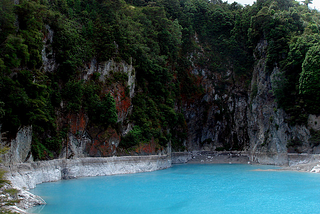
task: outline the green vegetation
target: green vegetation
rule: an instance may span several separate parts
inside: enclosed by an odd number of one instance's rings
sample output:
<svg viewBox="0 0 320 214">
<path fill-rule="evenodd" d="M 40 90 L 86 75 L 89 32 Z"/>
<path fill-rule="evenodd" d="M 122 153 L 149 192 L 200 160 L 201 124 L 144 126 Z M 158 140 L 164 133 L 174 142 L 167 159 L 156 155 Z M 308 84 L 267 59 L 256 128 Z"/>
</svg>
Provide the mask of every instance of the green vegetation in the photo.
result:
<svg viewBox="0 0 320 214">
<path fill-rule="evenodd" d="M 311 138 L 310 137 L 309 142 L 312 144 L 310 145 L 315 147 L 320 145 L 320 131 L 316 131 L 312 129 L 310 130 Z"/>
<path fill-rule="evenodd" d="M 112 127 L 119 132 L 116 105 L 108 87 L 115 83 L 120 84 L 125 87 L 125 97 L 129 96 L 129 88 L 126 84 L 128 75 L 120 72 L 112 72 L 105 82 L 100 81 L 100 73 L 96 72 L 87 80 L 83 80 L 83 72 L 94 58 L 99 63 L 112 59 L 116 62 L 132 63 L 136 72 L 136 94 L 132 101 L 134 108 L 129 120 L 135 126 L 126 136 L 122 136 L 120 146 L 126 149 L 142 142 L 149 142 L 153 139 L 163 147 L 171 140 L 174 150 L 184 150 L 183 142 L 186 138 L 186 123 L 180 108 L 182 101 L 192 101 L 204 95 L 204 90 L 198 82 L 199 76 L 191 72 L 192 65 L 209 70 L 218 74 L 230 70 L 235 71 L 234 81 L 250 82 L 255 57 L 266 58 L 267 69 L 270 74 L 276 66 L 281 72 L 273 85 L 277 86 L 273 90 L 279 105 L 290 115 L 292 124 L 305 122 L 308 113 L 318 113 L 319 99 L 319 33 L 320 15 L 318 11 L 308 9 L 309 0 L 303 6 L 293 0 L 259 0 L 251 6 L 244 7 L 236 3 L 228 4 L 220 0 L 209 1 L 203 0 L 74 0 L 21 0 L 17 6 L 10 0 L 1 0 L 0 5 L 0 121 L 3 131 L 9 131 L 13 137 L 20 126 L 33 125 L 33 156 L 39 159 L 48 159 L 57 157 L 67 136 L 70 125 L 67 119 L 59 120 L 83 112 L 88 116 L 90 124 L 105 128 Z M 44 69 L 42 54 L 56 62 L 56 69 L 50 72 Z M 266 53 L 261 53 L 255 48 L 262 39 L 267 41 Z M 216 84 L 217 93 L 225 90 L 228 80 Z M 257 95 L 258 87 L 254 83 L 251 94 L 252 100 Z M 54 37 L 49 38 L 51 31 Z"/>
<path fill-rule="evenodd" d="M 318 42 L 318 44 L 311 47 L 310 48 L 306 54 L 305 58 L 302 65 L 302 71 L 300 75 L 299 84 L 299 91 L 302 96 L 303 96 L 306 103 L 306 108 L 312 113 L 317 114 L 319 109 L 320 101 L 320 49 L 320 45 Z"/>
<path fill-rule="evenodd" d="M 18 197 L 18 190 L 14 189 L 10 187 L 10 181 L 5 178 L 5 173 L 7 172 L 3 169 L 0 169 L 0 192 L 2 196 L 0 199 L 0 213 L 5 214 L 10 214 L 14 213 L 8 210 L 8 206 L 14 205 L 19 202 Z M 4 147 L 0 149 L 0 155 L 1 155 L 5 154 L 8 150 L 8 148 L 6 147 Z M 1 159 L 0 162 L 2 162 Z"/>
</svg>

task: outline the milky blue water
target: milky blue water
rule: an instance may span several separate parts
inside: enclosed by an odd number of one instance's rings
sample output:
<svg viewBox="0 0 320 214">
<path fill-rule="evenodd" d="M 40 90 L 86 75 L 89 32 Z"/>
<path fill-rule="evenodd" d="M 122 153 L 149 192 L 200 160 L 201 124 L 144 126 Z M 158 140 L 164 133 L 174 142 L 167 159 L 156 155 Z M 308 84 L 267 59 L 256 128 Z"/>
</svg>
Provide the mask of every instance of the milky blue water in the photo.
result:
<svg viewBox="0 0 320 214">
<path fill-rule="evenodd" d="M 235 165 L 224 164 L 218 165 L 188 165 L 176 165 L 166 170 L 144 173 L 78 179 L 41 184 L 31 191 L 43 197 L 48 204 L 28 211 L 33 213 L 60 214 L 123 214 L 127 213 L 134 214 L 248 214 L 287 214 L 291 213 L 300 214 L 320 214 L 320 175 L 316 174 L 282 171 L 254 171 L 252 170 L 273 168 L 269 166 Z"/>
</svg>

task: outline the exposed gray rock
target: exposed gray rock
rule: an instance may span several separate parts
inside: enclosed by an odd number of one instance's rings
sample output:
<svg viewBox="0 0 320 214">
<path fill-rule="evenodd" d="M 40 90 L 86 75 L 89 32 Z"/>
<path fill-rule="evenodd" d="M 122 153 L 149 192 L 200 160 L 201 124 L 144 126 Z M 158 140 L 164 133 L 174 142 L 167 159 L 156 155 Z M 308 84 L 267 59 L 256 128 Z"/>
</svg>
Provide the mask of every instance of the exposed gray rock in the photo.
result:
<svg viewBox="0 0 320 214">
<path fill-rule="evenodd" d="M 54 36 L 54 32 L 50 27 L 49 25 L 45 25 L 45 26 L 47 33 L 45 34 L 43 42 L 44 44 L 43 48 L 41 52 L 42 58 L 42 67 L 44 71 L 49 72 L 53 72 L 56 68 L 57 70 L 58 65 L 56 62 L 55 57 L 52 46 L 53 36 Z"/>
<path fill-rule="evenodd" d="M 19 190 L 18 197 L 21 201 L 17 206 L 19 208 L 11 207 L 14 210 L 20 213 L 24 213 L 26 209 L 36 205 L 45 204 L 45 201 L 38 196 L 32 194 L 27 191 L 28 189 L 35 188 L 37 184 L 48 182 L 58 181 L 64 179 L 71 179 L 81 177 L 106 176 L 107 175 L 123 174 L 143 172 L 153 171 L 171 167 L 171 160 L 169 156 L 155 156 L 128 156 L 118 157 L 96 158 L 66 159 L 59 159 L 47 161 L 43 161 L 28 163 L 13 164 L 7 167 L 7 179 L 11 181 L 12 187 Z"/>
<path fill-rule="evenodd" d="M 189 58 L 193 67 L 192 72 L 198 79 L 205 92 L 204 94 L 197 98 L 183 103 L 183 110 L 187 123 L 188 133 L 186 145 L 189 151 L 239 150 L 246 151 L 250 157 L 250 161 L 264 164 L 289 165 L 287 144 L 294 142 L 300 145 L 296 148 L 299 152 L 312 153 L 319 152 L 320 148 L 313 148 L 309 145 L 310 133 L 309 128 L 316 130 L 320 129 L 320 119 L 315 116 L 309 116 L 309 126 L 301 125 L 292 126 L 287 122 L 288 115 L 281 109 L 279 109 L 274 95 L 273 90 L 277 85 L 273 83 L 282 78 L 281 72 L 277 66 L 271 71 L 266 70 L 267 49 L 268 45 L 267 41 L 261 40 L 257 46 L 254 54 L 256 62 L 252 76 L 250 89 L 248 90 L 246 84 L 240 82 L 236 77 L 232 70 L 228 70 L 222 73 L 217 73 L 204 68 L 197 67 L 193 62 L 195 55 L 203 53 L 193 53 Z"/>
<path fill-rule="evenodd" d="M 288 117 L 282 109 L 278 109 L 277 103 L 273 94 L 273 87 L 276 87 L 272 83 L 274 78 L 279 78 L 279 70 L 276 66 L 271 73 L 266 70 L 266 55 L 262 53 L 266 48 L 267 43 L 265 41 L 261 41 L 257 47 L 257 52 L 261 53 L 261 59 L 257 59 L 257 64 L 254 69 L 251 85 L 251 95 L 249 100 L 250 106 L 248 109 L 248 132 L 250 141 L 248 150 L 251 155 L 250 160 L 262 164 L 289 165 L 287 143 L 294 141 L 298 141 L 302 143 L 300 147 L 300 152 L 313 152 L 309 145 L 308 140 L 310 137 L 310 133 L 305 125 L 299 125 L 291 126 L 284 120 Z"/>
<path fill-rule="evenodd" d="M 314 164 L 312 165 L 318 164 L 320 160 L 320 156 L 319 154 L 315 154 L 299 153 L 289 153 L 288 156 L 289 166 L 300 166 L 306 164 Z"/>
<path fill-rule="evenodd" d="M 320 164 L 318 164 L 312 168 L 310 172 L 316 173 L 320 173 Z"/>
<path fill-rule="evenodd" d="M 246 152 L 236 151 L 227 151 L 223 152 L 219 151 L 195 151 L 191 153 L 191 159 L 188 159 L 187 163 L 192 163 L 197 164 L 201 163 L 206 164 L 226 164 L 224 163 L 233 164 L 249 164 L 253 163 L 249 161 L 249 157 L 247 153 Z"/>
<path fill-rule="evenodd" d="M 31 153 L 32 131 L 32 126 L 24 126 L 19 129 L 14 139 L 10 140 L 3 136 L 3 133 L 1 136 L 2 140 L 0 142 L 2 147 L 7 146 L 9 149 L 6 154 L 2 155 L 1 156 L 2 161 L 6 164 L 20 163 L 23 162 L 32 161 L 33 159 Z"/>
<path fill-rule="evenodd" d="M 84 69 L 82 78 L 85 80 L 88 80 L 90 76 L 96 72 L 100 74 L 99 79 L 101 82 L 105 82 L 109 78 L 116 72 L 127 74 L 128 78 L 125 84 L 125 86 L 117 83 L 115 83 L 110 92 L 115 97 L 116 103 L 120 104 L 119 109 L 125 109 L 118 112 L 118 121 L 121 125 L 120 127 L 120 131 L 122 135 L 126 135 L 130 131 L 132 130 L 132 124 L 128 123 L 128 117 L 132 112 L 133 107 L 131 101 L 135 94 L 136 78 L 136 74 L 135 69 L 132 64 L 132 58 L 130 58 L 130 63 L 123 61 L 117 62 L 112 59 L 107 61 L 98 63 L 96 59 L 92 59 L 88 66 Z M 130 101 L 130 106 L 121 106 L 122 101 L 124 97 L 121 93 L 126 91 L 127 86 L 129 90 L 128 97 Z M 128 109 L 125 108 L 128 107 Z M 127 102 L 128 104 L 128 99 Z"/>
<path fill-rule="evenodd" d="M 192 159 L 192 153 L 190 152 L 173 152 L 171 156 L 172 164 L 177 164 L 186 163 Z"/>
<path fill-rule="evenodd" d="M 62 159 L 67 157 L 68 158 L 82 158 L 87 157 L 86 146 L 91 143 L 91 139 L 87 132 L 86 131 L 82 131 L 84 132 L 80 133 L 76 136 L 71 133 L 68 133 L 68 151 L 67 153 L 66 146 L 63 147 L 59 156 Z"/>
<path fill-rule="evenodd" d="M 313 115 L 309 115 L 308 120 L 308 127 L 313 129 L 314 130 L 319 131 L 320 129 L 320 116 Z"/>
<path fill-rule="evenodd" d="M 103 176 L 108 175 L 133 173 L 151 171 L 167 168 L 171 166 L 171 159 L 167 156 L 162 156 L 155 155 L 151 156 L 127 156 L 117 157 L 95 158 L 64 159 L 59 159 L 47 161 L 39 161 L 31 163 L 12 164 L 7 169 L 7 179 L 9 179 L 14 187 L 30 189 L 41 183 L 81 177 Z"/>
<path fill-rule="evenodd" d="M 111 76 L 111 73 L 118 72 L 126 73 L 128 76 L 128 84 L 130 91 L 130 98 L 134 97 L 135 85 L 136 78 L 135 74 L 135 70 L 132 64 L 132 58 L 130 64 L 127 64 L 125 61 L 117 62 L 111 59 L 111 60 L 99 63 L 95 60 L 97 59 L 92 59 L 88 67 L 85 69 L 83 77 L 84 80 L 88 80 L 89 76 L 96 72 L 100 73 L 99 81 L 105 82 L 107 78 Z"/>
<path fill-rule="evenodd" d="M 20 201 L 17 205 L 18 208 L 22 209 L 22 211 L 27 209 L 33 206 L 39 205 L 43 205 L 47 203 L 42 199 L 42 198 L 27 191 L 23 189 L 15 189 L 19 190 L 18 197 L 18 198 Z"/>
</svg>

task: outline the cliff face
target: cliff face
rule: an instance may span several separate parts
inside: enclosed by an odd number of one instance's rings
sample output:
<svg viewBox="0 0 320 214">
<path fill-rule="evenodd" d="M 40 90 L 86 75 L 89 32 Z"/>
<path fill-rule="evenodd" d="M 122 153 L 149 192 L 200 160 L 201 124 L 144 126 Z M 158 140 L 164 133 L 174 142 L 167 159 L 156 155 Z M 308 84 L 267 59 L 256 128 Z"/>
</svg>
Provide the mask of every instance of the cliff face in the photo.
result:
<svg viewBox="0 0 320 214">
<path fill-rule="evenodd" d="M 290 142 L 295 141 L 304 142 L 300 147 L 300 152 L 310 152 L 311 148 L 308 144 L 308 140 L 310 137 L 310 133 L 305 125 L 298 125 L 290 126 L 286 121 L 287 115 L 282 109 L 278 109 L 276 101 L 273 92 L 273 81 L 277 76 L 280 71 L 276 66 L 271 73 L 271 74 L 266 71 L 266 58 L 264 53 L 266 53 L 267 43 L 266 41 L 261 41 L 256 48 L 256 52 L 261 56 L 260 60 L 256 58 L 257 63 L 254 69 L 251 85 L 251 97 L 249 101 L 250 107 L 248 110 L 248 133 L 250 137 L 250 143 L 249 150 L 252 160 L 265 164 L 274 164 L 283 165 L 288 163 L 288 159 L 287 154 L 288 150 L 287 145 Z"/>
<path fill-rule="evenodd" d="M 132 99 L 134 96 L 136 77 L 135 76 L 135 70 L 132 65 L 123 61 L 117 62 L 111 60 L 99 63 L 93 58 L 82 71 L 80 77 L 84 82 L 88 81 L 94 74 L 99 76 L 99 80 L 103 85 L 102 93 L 106 94 L 110 93 L 114 98 L 118 115 L 118 121 L 119 127 L 114 128 L 110 127 L 107 128 L 95 126 L 90 124 L 88 116 L 82 108 L 77 114 L 70 111 L 67 115 L 63 109 L 66 105 L 62 100 L 60 107 L 56 111 L 58 130 L 62 128 L 65 124 L 69 124 L 66 137 L 63 141 L 59 158 L 67 158 L 111 156 L 116 154 L 121 137 L 129 132 L 132 126 L 128 121 L 128 117 L 132 111 Z M 33 160 L 31 149 L 33 134 L 32 126 L 26 126 L 20 127 L 15 137 L 11 136 L 7 138 L 7 132 L 1 133 L 1 124 L 0 126 L 0 142 L 2 146 L 9 147 L 9 151 L 3 156 L 3 161 L 10 164 L 31 161 Z M 52 50 L 52 43 L 55 32 L 48 26 L 46 26 L 46 33 L 43 42 L 43 48 L 41 54 L 43 63 L 41 68 L 44 72 L 51 73 L 56 72 L 59 66 L 55 59 L 55 54 Z M 116 75 L 123 77 L 110 82 Z"/>
<path fill-rule="evenodd" d="M 122 137 L 132 130 L 133 125 L 129 120 L 133 107 L 132 100 L 135 95 L 136 81 L 136 71 L 132 64 L 132 58 L 129 63 L 122 60 L 116 61 L 112 59 L 103 62 L 99 62 L 94 58 L 82 68 L 78 81 L 88 82 L 96 78 L 102 89 L 99 96 L 103 97 L 106 94 L 110 93 L 114 99 L 117 112 L 117 125 L 105 127 L 93 124 L 90 120 L 89 116 L 82 107 L 77 113 L 65 110 L 68 104 L 62 100 L 59 107 L 55 109 L 57 127 L 58 131 L 66 127 L 66 135 L 62 140 L 61 150 L 59 153 L 59 158 L 106 157 L 117 155 L 122 155 L 157 154 L 159 150 L 159 145 L 152 140 L 138 145 L 135 149 L 128 151 L 118 147 Z M 2 146 L 9 147 L 9 151 L 3 156 L 3 162 L 9 164 L 27 162 L 33 161 L 32 152 L 33 126 L 21 126 L 15 136 L 11 136 L 7 138 L 7 132 L 1 132 L 1 123 L 0 125 L 0 142 Z M 43 64 L 40 69 L 47 73 L 55 73 L 59 69 L 59 65 L 56 60 L 55 54 L 52 50 L 52 45 L 55 33 L 47 24 L 46 31 L 43 41 L 43 48 L 41 54 Z M 162 149 L 162 154 L 168 153 L 166 149 Z"/>
<path fill-rule="evenodd" d="M 188 128 L 188 138 L 186 144 L 189 150 L 238 150 L 247 151 L 250 155 L 251 161 L 257 162 L 263 164 L 269 164 L 284 165 L 288 164 L 288 152 L 298 152 L 314 153 L 317 149 L 311 147 L 308 141 L 311 136 L 308 128 L 304 125 L 297 125 L 291 126 L 286 121 L 287 115 L 282 109 L 278 109 L 277 103 L 273 94 L 273 80 L 280 71 L 276 66 L 270 74 L 266 69 L 266 56 L 267 42 L 263 40 L 257 46 L 255 51 L 259 56 L 255 56 L 255 64 L 250 85 L 248 86 L 244 79 L 236 78 L 234 72 L 229 70 L 223 73 L 219 73 L 193 66 L 193 72 L 199 79 L 199 84 L 201 84 L 205 91 L 203 95 L 194 101 L 186 101 L 183 105 Z M 309 124 L 317 124 L 315 116 L 309 116 Z M 300 142 L 292 146 L 292 142 Z"/>
<path fill-rule="evenodd" d="M 199 76 L 199 80 L 205 91 L 203 95 L 199 99 L 193 100 L 188 100 L 183 104 L 187 125 L 188 123 L 188 134 L 187 147 L 191 150 L 210 149 L 208 150 L 220 149 L 233 150 L 246 148 L 248 140 L 247 129 L 247 120 L 243 119 L 247 117 L 247 100 L 248 100 L 246 91 L 242 84 L 234 81 L 232 71 L 228 71 L 224 74 L 218 74 L 205 69 L 201 71 L 203 76 Z M 199 68 L 195 68 L 195 72 Z"/>
<path fill-rule="evenodd" d="M 6 154 L 2 155 L 3 162 L 8 163 L 13 163 L 26 162 L 32 160 L 31 150 L 32 134 L 32 127 L 30 126 L 24 126 L 19 129 L 16 135 L 16 137 L 9 142 L 7 140 L 7 133 L 2 133 L 0 132 L 0 144 L 9 147 L 9 149 L 6 153 Z M 0 126 L 0 130 L 1 132 L 1 124 Z"/>
<path fill-rule="evenodd" d="M 70 130 L 68 133 L 68 145 L 65 145 L 60 156 L 61 157 L 84 157 L 88 156 L 92 157 L 111 156 L 117 154 L 117 148 L 120 142 L 122 136 L 129 132 L 132 126 L 128 121 L 128 117 L 131 113 L 132 109 L 132 105 L 131 101 L 134 95 L 135 83 L 135 71 L 132 65 L 129 65 L 124 62 L 116 62 L 112 60 L 98 64 L 95 59 L 91 61 L 91 62 L 83 72 L 82 80 L 86 81 L 95 73 L 99 74 L 99 80 L 105 85 L 103 89 L 105 93 L 109 92 L 114 97 L 118 114 L 118 118 L 119 130 L 115 130 L 113 127 L 106 128 L 90 125 L 88 116 L 82 111 L 76 114 L 69 114 L 67 118 L 70 125 Z M 107 79 L 113 76 L 115 73 L 120 74 L 126 74 L 127 78 L 125 81 L 118 81 L 110 84 L 106 84 Z"/>
<path fill-rule="evenodd" d="M 266 56 L 267 41 L 261 41 L 256 48 L 255 64 L 251 79 L 251 84 L 243 77 L 236 75 L 232 69 L 218 73 L 194 64 L 191 57 L 193 66 L 191 72 L 197 79 L 197 84 L 202 86 L 204 92 L 200 95 L 193 98 L 183 100 L 182 107 L 187 124 L 187 138 L 185 145 L 188 151 L 204 150 L 208 151 L 221 150 L 237 150 L 249 152 L 251 161 L 267 164 L 288 165 L 288 152 L 295 152 L 298 148 L 299 152 L 315 153 L 318 149 L 309 145 L 310 132 L 305 125 L 290 126 L 286 121 L 287 115 L 283 110 L 277 108 L 277 103 L 273 94 L 273 80 L 280 71 L 276 66 L 271 73 L 266 71 Z M 133 108 L 132 99 L 135 93 L 136 76 L 134 66 L 123 61 L 117 62 L 113 60 L 98 63 L 94 58 L 83 71 L 81 77 L 83 81 L 88 81 L 94 74 L 99 74 L 99 79 L 104 85 L 103 92 L 110 93 L 114 97 L 118 114 L 118 128 L 104 128 L 90 124 L 88 116 L 82 109 L 79 113 L 70 113 L 65 117 L 62 113 L 58 113 L 58 125 L 70 124 L 68 132 L 60 153 L 60 158 L 101 157 L 126 154 L 119 147 L 120 139 L 132 129 L 133 125 L 128 121 Z M 5 132 L 0 136 L 4 145 L 10 146 L 10 150 L 4 157 L 5 163 L 14 163 L 32 161 L 31 149 L 32 133 L 32 126 L 20 128 L 15 138 L 9 142 L 5 139 Z M 55 63 L 53 53 L 46 51 L 55 33 L 48 28 L 48 34 L 44 41 L 45 45 L 42 53 L 43 63 L 43 69 L 48 72 L 53 72 L 58 65 Z M 150 143 L 138 146 L 131 154 L 155 154 L 157 145 L 152 139 Z M 126 79 L 107 83 L 108 79 L 116 74 L 125 74 Z M 308 124 L 317 130 L 318 117 L 310 115 Z M 286 146 L 290 142 L 293 146 Z"/>
</svg>

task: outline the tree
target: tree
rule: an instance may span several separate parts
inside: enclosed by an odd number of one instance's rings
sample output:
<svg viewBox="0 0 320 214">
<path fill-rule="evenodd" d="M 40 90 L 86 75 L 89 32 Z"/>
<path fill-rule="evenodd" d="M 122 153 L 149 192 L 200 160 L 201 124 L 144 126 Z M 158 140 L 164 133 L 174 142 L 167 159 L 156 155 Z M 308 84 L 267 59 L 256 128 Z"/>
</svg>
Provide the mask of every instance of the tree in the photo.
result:
<svg viewBox="0 0 320 214">
<path fill-rule="evenodd" d="M 93 123 L 101 125 L 107 127 L 110 125 L 113 125 L 117 123 L 118 118 L 116 106 L 115 101 L 111 94 L 107 93 L 101 100 L 100 98 L 97 94 L 91 95 L 93 96 L 89 98 L 90 102 L 88 110 L 89 117 Z"/>
<path fill-rule="evenodd" d="M 101 119 L 103 123 L 108 124 L 114 124 L 117 122 L 118 118 L 115 101 L 111 94 L 109 93 L 102 99 L 101 104 L 101 111 L 102 109 L 104 113 L 101 114 Z"/>
<path fill-rule="evenodd" d="M 1 0 L 0 3 L 0 43 L 1 43 L 6 39 L 7 35 L 13 32 L 14 31 L 14 27 L 15 15 L 13 11 L 14 11 L 14 6 L 13 1 L 9 0 Z"/>
<path fill-rule="evenodd" d="M 319 105 L 320 103 L 320 44 L 318 43 L 310 48 L 307 53 L 304 61 L 302 65 L 302 71 L 300 75 L 299 84 L 299 93 L 303 96 L 305 100 L 307 105 L 307 109 L 312 113 L 316 113 Z"/>
<path fill-rule="evenodd" d="M 1 193 L 0 202 L 0 213 L 7 214 L 11 214 L 12 212 L 8 209 L 9 207 L 7 206 L 12 206 L 19 202 L 19 201 L 17 198 L 17 194 L 19 191 L 11 187 L 11 182 L 8 180 L 7 180 L 5 176 L 6 172 L 4 169 L 0 169 L 0 195 Z M 0 149 L 0 155 L 2 155 L 6 153 L 9 149 L 10 148 L 4 147 Z M 1 160 L 0 160 L 1 163 L 3 161 Z"/>
<path fill-rule="evenodd" d="M 5 114 L 5 112 L 3 108 L 5 104 L 4 102 L 0 101 L 0 120 Z"/>
<path fill-rule="evenodd" d="M 310 3 L 311 5 L 313 0 L 303 0 L 305 1 L 302 1 L 307 7 Z"/>
</svg>

